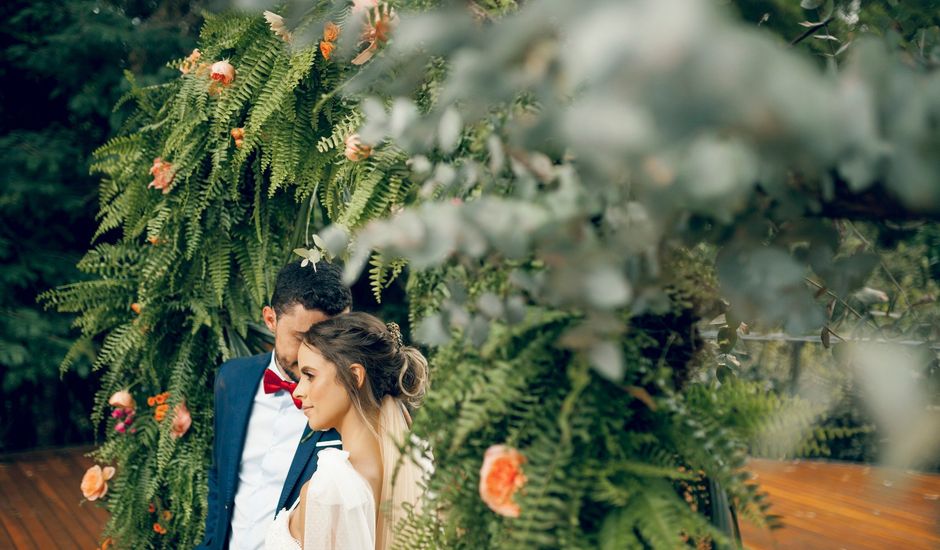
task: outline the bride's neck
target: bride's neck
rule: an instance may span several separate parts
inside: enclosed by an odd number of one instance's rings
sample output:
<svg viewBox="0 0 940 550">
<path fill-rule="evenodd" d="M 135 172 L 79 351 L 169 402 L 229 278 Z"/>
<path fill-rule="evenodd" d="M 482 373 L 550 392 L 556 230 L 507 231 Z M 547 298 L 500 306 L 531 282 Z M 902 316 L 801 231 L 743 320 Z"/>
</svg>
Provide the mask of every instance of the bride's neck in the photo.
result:
<svg viewBox="0 0 940 550">
<path fill-rule="evenodd" d="M 351 463 L 364 462 L 368 462 L 368 458 L 376 453 L 378 446 L 374 432 L 365 422 L 354 408 L 350 408 L 349 412 L 345 415 L 338 428 L 343 442 L 343 449 L 349 453 Z"/>
</svg>

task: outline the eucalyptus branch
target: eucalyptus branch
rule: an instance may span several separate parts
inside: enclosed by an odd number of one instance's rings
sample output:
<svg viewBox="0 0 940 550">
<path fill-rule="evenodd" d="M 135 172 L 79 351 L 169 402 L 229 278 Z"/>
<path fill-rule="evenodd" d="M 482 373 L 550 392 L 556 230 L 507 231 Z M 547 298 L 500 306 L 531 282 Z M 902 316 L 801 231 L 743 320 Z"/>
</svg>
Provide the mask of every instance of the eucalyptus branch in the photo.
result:
<svg viewBox="0 0 940 550">
<path fill-rule="evenodd" d="M 812 35 L 820 29 L 828 26 L 828 24 L 832 19 L 832 15 L 824 20 L 809 27 L 806 31 L 796 38 L 790 42 L 789 46 L 791 47 L 795 46 L 807 38 Z"/>
</svg>

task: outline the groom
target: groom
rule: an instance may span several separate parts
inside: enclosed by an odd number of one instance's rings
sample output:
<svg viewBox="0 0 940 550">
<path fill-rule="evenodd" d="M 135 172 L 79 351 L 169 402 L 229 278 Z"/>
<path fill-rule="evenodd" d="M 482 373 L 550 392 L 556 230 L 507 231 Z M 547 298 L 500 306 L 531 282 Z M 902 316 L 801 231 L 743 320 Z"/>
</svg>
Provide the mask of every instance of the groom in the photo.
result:
<svg viewBox="0 0 940 550">
<path fill-rule="evenodd" d="M 290 395 L 300 376 L 297 357 L 302 335 L 314 324 L 348 310 L 351 305 L 351 292 L 342 282 L 340 267 L 324 262 L 303 268 L 299 262 L 291 262 L 278 273 L 270 306 L 264 306 L 262 314 L 265 323 L 275 336 L 274 352 L 226 361 L 219 370 L 215 382 L 215 411 L 213 459 L 209 474 L 208 509 L 205 536 L 198 550 L 234 549 L 257 550 L 263 546 L 265 534 L 277 511 L 290 506 L 297 500 L 302 484 L 310 478 L 317 466 L 317 453 L 320 449 L 342 445 L 337 431 L 311 432 L 304 415 Z"/>
</svg>

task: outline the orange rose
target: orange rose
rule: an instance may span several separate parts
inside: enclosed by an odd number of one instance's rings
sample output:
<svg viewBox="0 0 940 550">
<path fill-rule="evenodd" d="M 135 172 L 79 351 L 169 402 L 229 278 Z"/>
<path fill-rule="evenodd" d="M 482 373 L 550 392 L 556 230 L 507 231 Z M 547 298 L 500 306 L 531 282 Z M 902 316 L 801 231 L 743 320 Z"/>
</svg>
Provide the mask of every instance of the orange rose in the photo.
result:
<svg viewBox="0 0 940 550">
<path fill-rule="evenodd" d="M 168 391 L 155 396 L 155 402 L 158 404 L 164 404 L 169 395 Z"/>
<path fill-rule="evenodd" d="M 114 467 L 105 467 L 103 470 L 99 465 L 94 465 L 86 471 L 81 482 L 81 490 L 85 498 L 91 501 L 104 497 L 107 492 L 108 488 L 107 480 L 111 479 L 114 475 L 115 471 Z"/>
<path fill-rule="evenodd" d="M 527 460 L 518 450 L 502 445 L 493 445 L 486 451 L 481 471 L 481 476 L 479 489 L 481 498 L 488 507 L 498 514 L 507 517 L 520 517 L 520 508 L 513 500 L 514 494 L 527 482 L 520 466 Z"/>
<path fill-rule="evenodd" d="M 329 60 L 332 54 L 335 49 L 335 44 L 331 42 L 325 41 L 320 41 L 319 45 L 321 54 L 322 54 L 324 59 Z"/>
<path fill-rule="evenodd" d="M 354 133 L 346 137 L 345 142 L 345 156 L 349 161 L 357 162 L 366 159 L 371 155 L 372 147 L 368 145 L 362 144 L 359 135 Z"/>
<path fill-rule="evenodd" d="M 340 27 L 332 22 L 328 22 L 325 24 L 323 37 L 325 41 L 330 42 L 334 42 L 338 39 L 340 32 Z"/>
<path fill-rule="evenodd" d="M 167 533 L 167 531 L 162 525 L 158 523 L 154 523 L 153 526 L 153 530 L 157 533 L 162 535 Z"/>
<path fill-rule="evenodd" d="M 171 428 L 171 435 L 175 438 L 180 438 L 187 432 L 191 425 L 192 421 L 190 413 L 184 402 L 180 403 L 175 409 L 175 413 Z"/>
<path fill-rule="evenodd" d="M 108 402 L 110 406 L 118 408 L 134 410 L 136 406 L 136 404 L 131 394 L 125 390 L 117 391 L 110 397 Z"/>
<path fill-rule="evenodd" d="M 156 420 L 159 422 L 164 419 L 169 409 L 169 405 L 165 404 L 161 404 L 156 407 L 154 415 Z"/>
<path fill-rule="evenodd" d="M 172 517 L 172 512 L 168 510 L 164 510 L 162 514 L 163 519 L 167 521 L 169 521 Z"/>
</svg>

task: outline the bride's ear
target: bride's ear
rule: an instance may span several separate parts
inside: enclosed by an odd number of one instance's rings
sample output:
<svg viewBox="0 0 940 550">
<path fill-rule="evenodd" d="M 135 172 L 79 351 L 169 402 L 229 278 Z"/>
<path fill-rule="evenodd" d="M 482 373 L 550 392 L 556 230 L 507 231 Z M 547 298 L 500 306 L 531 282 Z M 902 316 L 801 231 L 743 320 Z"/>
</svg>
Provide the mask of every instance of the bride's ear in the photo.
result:
<svg viewBox="0 0 940 550">
<path fill-rule="evenodd" d="M 349 367 L 351 371 L 356 382 L 356 387 L 361 389 L 365 381 L 365 368 L 360 363 L 354 363 Z"/>
</svg>

